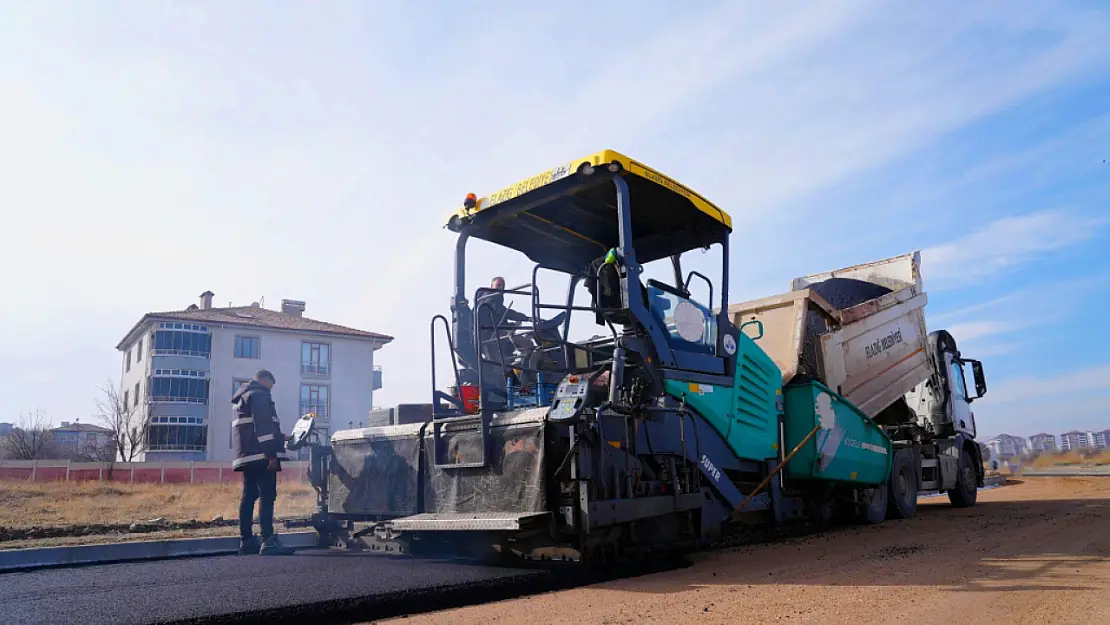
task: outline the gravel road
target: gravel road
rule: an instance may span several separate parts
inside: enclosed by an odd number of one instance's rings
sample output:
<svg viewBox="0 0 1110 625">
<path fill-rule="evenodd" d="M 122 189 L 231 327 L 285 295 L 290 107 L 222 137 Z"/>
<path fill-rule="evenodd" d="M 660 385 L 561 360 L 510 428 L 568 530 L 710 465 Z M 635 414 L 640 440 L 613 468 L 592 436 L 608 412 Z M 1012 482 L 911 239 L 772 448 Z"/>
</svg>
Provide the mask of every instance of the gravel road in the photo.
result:
<svg viewBox="0 0 1110 625">
<path fill-rule="evenodd" d="M 462 623 L 594 624 L 664 623 L 668 625 L 766 623 L 882 623 L 913 624 L 1010 622 L 1077 625 L 1110 623 L 1110 479 L 1081 478 L 1029 478 L 995 490 L 980 491 L 978 506 L 963 510 L 951 509 L 945 497 L 922 499 L 917 517 L 864 528 L 848 528 L 775 544 L 698 555 L 693 567 L 609 583 L 454 610 L 408 616 L 405 625 L 455 625 Z"/>
</svg>

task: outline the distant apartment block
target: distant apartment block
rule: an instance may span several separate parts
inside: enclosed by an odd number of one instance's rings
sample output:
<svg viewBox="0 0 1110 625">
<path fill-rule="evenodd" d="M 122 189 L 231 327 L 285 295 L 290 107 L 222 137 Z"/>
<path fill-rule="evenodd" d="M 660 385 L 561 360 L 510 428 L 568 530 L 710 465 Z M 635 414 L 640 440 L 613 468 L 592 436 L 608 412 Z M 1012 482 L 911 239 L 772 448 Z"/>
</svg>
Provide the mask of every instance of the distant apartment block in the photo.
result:
<svg viewBox="0 0 1110 625">
<path fill-rule="evenodd" d="M 283 432 L 289 433 L 295 421 L 304 413 L 315 413 L 320 434 L 327 436 L 334 424 L 365 421 L 373 404 L 373 391 L 382 388 L 381 369 L 374 364 L 375 353 L 394 339 L 388 336 L 306 318 L 304 301 L 282 300 L 281 310 L 269 310 L 256 303 L 249 306 L 213 308 L 213 292 L 204 292 L 197 303 L 184 310 L 145 314 L 116 346 L 122 354 L 123 401 L 141 413 L 147 425 L 146 445 L 139 458 L 146 460 L 195 460 L 228 461 L 234 457 L 231 447 L 232 395 L 260 369 L 270 370 L 276 378 L 273 396 Z"/>
<path fill-rule="evenodd" d="M 987 444 L 991 450 L 993 458 L 1000 460 L 1004 460 L 1008 458 L 1021 455 L 1025 453 L 1029 450 L 1028 444 L 1025 438 L 1004 434 L 998 436 L 989 440 Z"/>
<path fill-rule="evenodd" d="M 54 447 L 54 455 L 61 458 L 79 459 L 94 461 L 103 461 L 110 460 L 115 457 L 114 434 L 112 430 L 91 424 L 76 422 L 71 423 L 63 421 L 60 426 L 51 429 L 51 436 Z"/>
<path fill-rule="evenodd" d="M 1094 447 L 1101 450 L 1110 448 L 1110 430 L 1104 430 L 1102 431 L 1090 433 L 1094 443 Z"/>
<path fill-rule="evenodd" d="M 6 423 L 0 423 L 0 436 L 5 436 L 11 433 L 14 429 L 14 424 L 4 422 Z"/>
<path fill-rule="evenodd" d="M 1033 452 L 1049 453 L 1057 450 L 1056 436 L 1048 433 L 1039 433 L 1030 437 L 1029 441 Z"/>
<path fill-rule="evenodd" d="M 1061 450 L 1067 451 L 1085 448 L 1091 448 L 1095 447 L 1095 441 L 1093 432 L 1084 432 L 1073 430 L 1060 435 Z"/>
</svg>

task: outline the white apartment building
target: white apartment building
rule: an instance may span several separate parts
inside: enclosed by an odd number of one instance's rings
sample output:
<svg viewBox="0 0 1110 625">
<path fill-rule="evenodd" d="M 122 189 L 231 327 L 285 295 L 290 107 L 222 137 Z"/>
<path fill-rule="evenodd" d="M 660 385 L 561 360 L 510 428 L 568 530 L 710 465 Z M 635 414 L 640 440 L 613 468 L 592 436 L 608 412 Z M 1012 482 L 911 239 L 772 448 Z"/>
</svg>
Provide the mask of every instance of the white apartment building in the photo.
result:
<svg viewBox="0 0 1110 625">
<path fill-rule="evenodd" d="M 1067 451 L 1085 448 L 1092 448 L 1096 446 L 1092 432 L 1070 431 L 1060 435 L 1061 449 Z"/>
<path fill-rule="evenodd" d="M 994 458 L 1002 460 L 1015 456 L 1019 456 L 1025 453 L 1029 449 L 1025 438 L 1019 437 L 1006 434 L 1002 434 L 989 440 L 987 444 L 991 450 Z"/>
<path fill-rule="evenodd" d="M 140 458 L 147 461 L 170 460 L 230 461 L 235 454 L 231 448 L 232 395 L 261 368 L 272 372 L 276 380 L 272 393 L 283 431 L 288 433 L 301 414 L 315 413 L 319 430 L 327 436 L 333 422 L 337 425 L 365 421 L 373 405 L 373 391 L 382 387 L 381 369 L 374 364 L 375 352 L 393 340 L 388 336 L 303 317 L 305 302 L 282 300 L 281 311 L 265 309 L 256 303 L 245 307 L 213 308 L 211 291 L 201 294 L 199 302 L 182 311 L 145 314 L 116 346 L 123 354 L 122 376 L 123 400 L 141 414 L 147 425 L 146 446 Z"/>
<path fill-rule="evenodd" d="M 114 434 L 112 430 L 99 426 L 86 423 L 61 421 L 60 426 L 51 429 L 51 435 L 57 457 L 63 458 L 96 461 L 110 460 L 114 452 Z"/>
<path fill-rule="evenodd" d="M 1034 452 L 1054 452 L 1057 448 L 1055 435 L 1047 433 L 1039 433 L 1029 437 L 1030 444 Z"/>
<path fill-rule="evenodd" d="M 1101 450 L 1110 448 L 1110 430 L 1104 430 L 1102 431 L 1090 433 L 1095 448 Z"/>
</svg>

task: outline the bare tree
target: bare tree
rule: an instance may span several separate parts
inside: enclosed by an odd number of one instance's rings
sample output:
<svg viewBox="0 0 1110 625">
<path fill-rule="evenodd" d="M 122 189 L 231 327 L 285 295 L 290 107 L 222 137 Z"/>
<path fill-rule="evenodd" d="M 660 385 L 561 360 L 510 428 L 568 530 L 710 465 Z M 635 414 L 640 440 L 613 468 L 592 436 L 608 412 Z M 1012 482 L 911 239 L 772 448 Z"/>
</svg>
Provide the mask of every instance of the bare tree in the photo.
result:
<svg viewBox="0 0 1110 625">
<path fill-rule="evenodd" d="M 17 460 L 31 460 L 48 458 L 53 455 L 55 448 L 50 420 L 41 409 L 21 415 L 19 422 L 10 433 L 0 439 L 0 444 L 3 448 L 6 457 Z"/>
<path fill-rule="evenodd" d="M 144 449 L 146 435 L 145 418 L 140 406 L 125 401 L 123 390 L 109 380 L 106 386 L 100 388 L 104 396 L 97 401 L 96 419 L 106 428 L 112 431 L 112 443 L 111 460 L 119 460 L 123 462 L 133 462 Z"/>
</svg>

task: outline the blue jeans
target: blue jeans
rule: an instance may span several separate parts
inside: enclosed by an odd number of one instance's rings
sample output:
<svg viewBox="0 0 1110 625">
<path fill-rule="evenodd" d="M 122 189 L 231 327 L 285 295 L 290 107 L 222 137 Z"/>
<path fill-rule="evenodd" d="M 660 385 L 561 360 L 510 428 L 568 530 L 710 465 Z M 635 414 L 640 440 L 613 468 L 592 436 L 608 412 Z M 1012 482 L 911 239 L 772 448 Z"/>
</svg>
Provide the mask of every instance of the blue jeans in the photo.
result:
<svg viewBox="0 0 1110 625">
<path fill-rule="evenodd" d="M 268 470 L 265 464 L 259 463 L 246 467 L 243 471 L 243 489 L 239 512 L 240 531 L 242 540 L 250 540 L 253 536 L 252 523 L 255 501 L 259 501 L 259 521 L 262 540 L 274 534 L 273 525 L 274 506 L 276 498 L 277 473 Z"/>
</svg>

